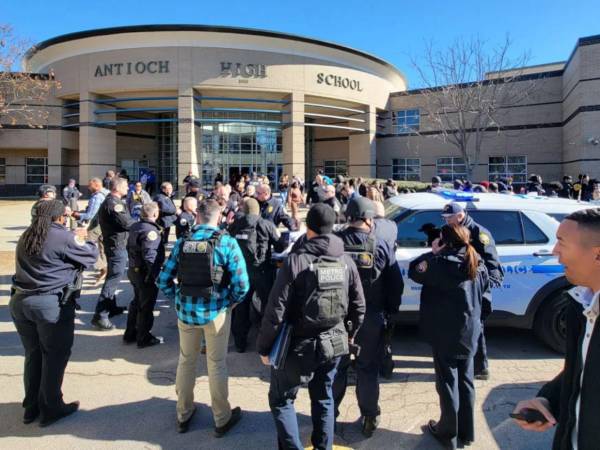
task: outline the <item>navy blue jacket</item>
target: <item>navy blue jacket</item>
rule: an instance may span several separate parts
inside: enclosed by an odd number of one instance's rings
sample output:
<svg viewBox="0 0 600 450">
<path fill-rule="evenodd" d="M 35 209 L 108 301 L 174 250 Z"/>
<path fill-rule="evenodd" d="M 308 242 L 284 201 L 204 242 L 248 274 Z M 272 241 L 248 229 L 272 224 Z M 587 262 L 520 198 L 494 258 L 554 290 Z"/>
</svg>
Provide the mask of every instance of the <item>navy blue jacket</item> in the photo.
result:
<svg viewBox="0 0 600 450">
<path fill-rule="evenodd" d="M 394 221 L 387 219 L 378 217 L 374 219 L 375 228 L 374 232 L 377 237 L 387 242 L 391 246 L 394 250 L 396 246 L 397 235 L 398 231 L 396 223 Z"/>
<path fill-rule="evenodd" d="M 172 199 L 163 192 L 161 192 L 155 196 L 153 200 L 158 204 L 159 208 L 159 218 L 157 222 L 162 228 L 167 228 L 174 224 L 174 223 L 177 218 L 177 209 Z"/>
<path fill-rule="evenodd" d="M 127 233 L 129 228 L 136 222 L 131 216 L 125 202 L 121 199 L 109 194 L 101 205 L 98 212 L 98 220 L 102 232 L 105 249 L 109 252 L 116 250 L 125 250 L 127 239 Z"/>
<path fill-rule="evenodd" d="M 14 280 L 15 286 L 21 290 L 37 294 L 52 294 L 60 292 L 65 286 L 73 281 L 77 272 L 83 268 L 92 267 L 98 256 L 98 249 L 94 243 L 76 238 L 75 234 L 59 224 L 53 223 L 50 227 L 40 254 L 33 256 L 26 254 L 23 238 L 18 241 L 16 252 L 16 272 Z"/>
<path fill-rule="evenodd" d="M 266 220 L 273 222 L 277 227 L 281 223 L 292 232 L 296 229 L 294 222 L 290 216 L 286 214 L 281 199 L 272 196 L 268 201 L 262 202 L 260 204 L 261 217 Z"/>
<path fill-rule="evenodd" d="M 161 243 L 161 229 L 159 225 L 153 222 L 148 221 L 142 218 L 141 221 L 134 224 L 130 228 L 127 246 L 129 261 L 129 268 L 137 268 L 146 275 L 150 274 L 152 278 L 156 278 L 164 261 L 164 252 L 160 251 Z"/>
<path fill-rule="evenodd" d="M 463 250 L 444 251 L 438 255 L 428 252 L 410 262 L 408 275 L 410 279 L 422 285 L 420 312 L 420 327 L 425 337 L 437 353 L 453 357 L 466 357 L 474 355 L 481 329 L 481 309 L 483 293 L 487 290 L 488 278 L 486 267 L 480 258 L 477 275 L 473 281 L 469 279 L 466 270 Z"/>
<path fill-rule="evenodd" d="M 186 237 L 190 233 L 192 228 L 195 224 L 196 218 L 193 214 L 187 211 L 183 211 L 177 218 L 175 222 L 176 231 L 176 235 L 177 239 L 182 237 Z"/>
<path fill-rule="evenodd" d="M 392 247 L 385 241 L 376 237 L 375 247 L 374 263 L 376 275 L 369 293 L 365 292 L 365 296 L 367 309 L 366 310 L 367 316 L 374 315 L 379 316 L 383 321 L 384 313 L 392 315 L 398 312 L 404 287 L 403 278 Z M 341 238 L 345 245 L 355 245 L 364 244 L 369 237 L 370 233 L 366 231 L 353 227 L 349 227 L 335 234 Z"/>
</svg>

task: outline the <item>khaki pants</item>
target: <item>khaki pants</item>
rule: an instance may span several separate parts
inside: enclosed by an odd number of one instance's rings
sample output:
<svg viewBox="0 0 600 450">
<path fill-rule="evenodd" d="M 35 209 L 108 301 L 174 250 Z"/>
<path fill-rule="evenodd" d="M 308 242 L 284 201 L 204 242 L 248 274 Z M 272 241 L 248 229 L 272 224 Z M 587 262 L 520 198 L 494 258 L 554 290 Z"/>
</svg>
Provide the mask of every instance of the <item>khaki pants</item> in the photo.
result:
<svg viewBox="0 0 600 450">
<path fill-rule="evenodd" d="M 205 325 L 188 325 L 178 320 L 180 340 L 180 353 L 176 376 L 177 408 L 177 417 L 180 422 L 186 421 L 194 411 L 194 390 L 196 379 L 196 369 L 203 334 L 206 341 L 207 357 L 207 365 L 212 411 L 216 427 L 220 427 L 226 424 L 231 417 L 231 408 L 228 398 L 228 377 L 226 361 L 231 323 L 231 309 L 227 309 L 219 314 L 213 321 Z"/>
<path fill-rule="evenodd" d="M 95 264 L 94 263 L 94 268 L 98 270 L 106 269 L 107 265 L 106 257 L 104 252 L 104 248 L 102 236 L 100 227 L 99 226 L 88 231 L 88 239 L 94 242 L 98 245 L 99 253 L 98 258 Z"/>
</svg>

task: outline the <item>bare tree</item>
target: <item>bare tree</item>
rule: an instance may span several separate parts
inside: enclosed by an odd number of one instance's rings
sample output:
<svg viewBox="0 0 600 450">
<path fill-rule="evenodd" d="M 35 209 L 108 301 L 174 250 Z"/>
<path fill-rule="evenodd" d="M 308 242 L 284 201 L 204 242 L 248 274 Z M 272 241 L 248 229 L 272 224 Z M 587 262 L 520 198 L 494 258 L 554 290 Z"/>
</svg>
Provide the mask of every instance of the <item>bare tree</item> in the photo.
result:
<svg viewBox="0 0 600 450">
<path fill-rule="evenodd" d="M 8 125 L 25 124 L 33 128 L 41 127 L 46 123 L 49 114 L 44 105 L 52 89 L 59 88 L 59 83 L 55 80 L 52 72 L 45 74 L 35 74 L 18 71 L 14 69 L 19 66 L 29 47 L 28 42 L 17 38 L 14 34 L 11 26 L 4 24 L 0 24 L 0 128 Z"/>
<path fill-rule="evenodd" d="M 484 141 L 493 132 L 500 133 L 502 120 L 508 108 L 522 102 L 532 94 L 536 87 L 535 81 L 531 78 L 525 78 L 525 67 L 529 59 L 527 52 L 516 57 L 511 57 L 511 42 L 508 37 L 499 46 L 489 49 L 484 41 L 479 38 L 456 40 L 448 49 L 436 50 L 431 43 L 427 46 L 422 64 L 413 59 L 413 64 L 420 76 L 424 87 L 419 92 L 421 99 L 421 115 L 426 126 L 416 133 L 436 138 L 453 145 L 464 159 L 468 178 L 472 179 L 472 173 L 478 162 Z"/>
</svg>

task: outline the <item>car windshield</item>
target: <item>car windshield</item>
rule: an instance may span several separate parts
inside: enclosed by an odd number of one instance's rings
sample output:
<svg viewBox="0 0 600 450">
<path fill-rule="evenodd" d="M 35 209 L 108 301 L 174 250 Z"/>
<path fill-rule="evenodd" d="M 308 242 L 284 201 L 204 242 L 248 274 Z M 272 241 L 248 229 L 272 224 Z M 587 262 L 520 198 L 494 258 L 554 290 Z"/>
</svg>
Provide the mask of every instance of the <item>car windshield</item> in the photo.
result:
<svg viewBox="0 0 600 450">
<path fill-rule="evenodd" d="M 403 207 L 394 203 L 389 200 L 384 201 L 385 214 L 385 218 L 392 220 L 402 213 L 402 212 L 406 210 L 407 209 Z"/>
</svg>

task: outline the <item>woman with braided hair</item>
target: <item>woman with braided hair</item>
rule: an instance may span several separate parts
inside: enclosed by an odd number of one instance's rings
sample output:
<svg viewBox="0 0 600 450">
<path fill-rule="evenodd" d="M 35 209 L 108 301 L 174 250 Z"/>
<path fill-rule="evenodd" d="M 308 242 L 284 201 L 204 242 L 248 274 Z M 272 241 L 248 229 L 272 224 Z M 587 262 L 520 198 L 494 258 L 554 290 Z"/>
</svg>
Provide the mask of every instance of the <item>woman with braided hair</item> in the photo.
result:
<svg viewBox="0 0 600 450">
<path fill-rule="evenodd" d="M 40 426 L 46 426 L 78 410 L 79 402 L 64 404 L 61 389 L 64 373 L 71 351 L 74 335 L 75 302 L 66 295 L 68 286 L 72 284 L 80 271 L 93 265 L 98 255 L 97 246 L 65 228 L 65 207 L 61 200 L 50 200 L 39 203 L 31 224 L 19 239 L 16 251 L 16 272 L 14 277 L 9 306 L 14 323 L 25 350 L 24 379 L 25 394 L 23 423 L 29 424 L 40 416 Z"/>
</svg>

